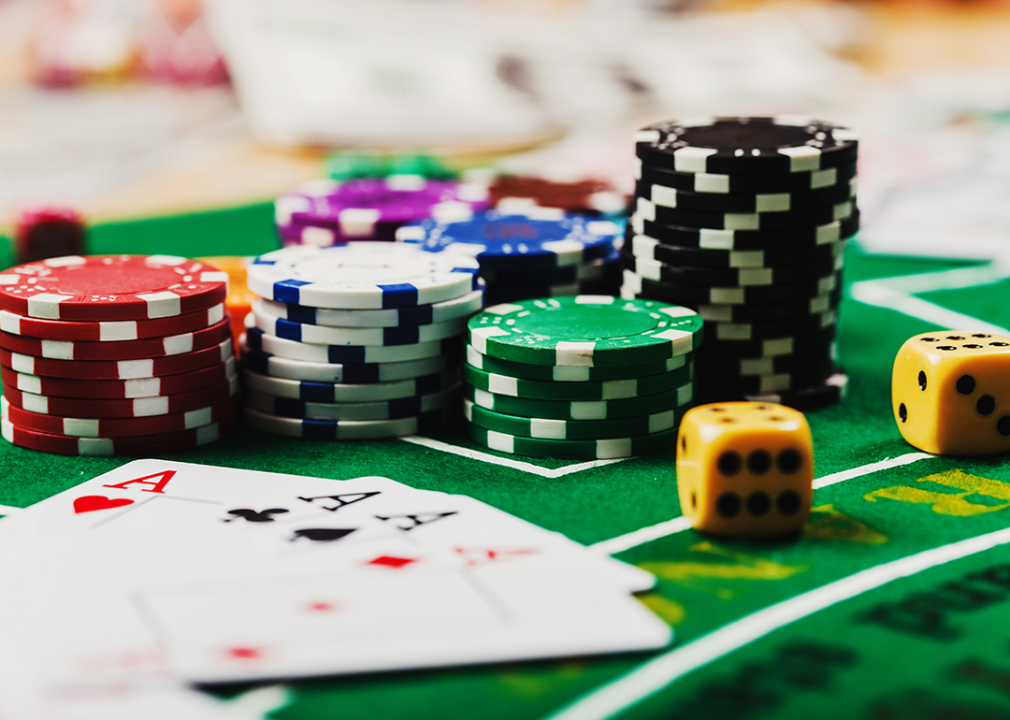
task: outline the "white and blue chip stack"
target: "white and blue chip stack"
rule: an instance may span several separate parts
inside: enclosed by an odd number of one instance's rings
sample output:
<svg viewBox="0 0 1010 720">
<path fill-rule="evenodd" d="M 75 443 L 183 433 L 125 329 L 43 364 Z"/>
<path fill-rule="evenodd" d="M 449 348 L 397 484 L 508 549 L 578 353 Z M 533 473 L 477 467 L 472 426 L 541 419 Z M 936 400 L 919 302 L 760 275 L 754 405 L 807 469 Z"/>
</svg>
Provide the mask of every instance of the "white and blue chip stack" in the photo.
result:
<svg viewBox="0 0 1010 720">
<path fill-rule="evenodd" d="M 450 251 L 471 256 L 479 262 L 481 277 L 486 284 L 486 305 L 491 305 L 537 298 L 583 295 L 617 295 L 620 286 L 622 227 L 618 222 L 587 216 L 566 214 L 560 209 L 531 206 L 522 212 L 504 213 L 495 210 L 476 214 L 473 218 L 456 222 L 432 220 L 402 227 L 396 233 L 396 240 L 435 252 Z"/>
<path fill-rule="evenodd" d="M 313 439 L 346 440 L 401 436 L 431 431 L 460 415 L 459 367 L 462 338 L 469 318 L 483 307 L 484 288 L 478 276 L 477 260 L 454 252 L 433 253 L 401 243 L 360 242 L 327 247 L 294 246 L 259 256 L 248 268 L 248 287 L 259 296 L 246 320 L 243 353 L 247 424 L 257 429 L 274 434 Z"/>
</svg>

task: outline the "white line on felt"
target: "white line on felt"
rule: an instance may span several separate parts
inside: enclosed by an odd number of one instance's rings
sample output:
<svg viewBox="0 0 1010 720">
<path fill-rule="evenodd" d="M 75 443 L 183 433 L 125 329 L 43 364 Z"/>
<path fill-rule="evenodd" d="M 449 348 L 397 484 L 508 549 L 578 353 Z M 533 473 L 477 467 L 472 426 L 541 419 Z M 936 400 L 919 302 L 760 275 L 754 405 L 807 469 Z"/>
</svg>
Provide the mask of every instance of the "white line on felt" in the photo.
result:
<svg viewBox="0 0 1010 720">
<path fill-rule="evenodd" d="M 25 509 L 11 506 L 0 505 L 0 515 L 13 515 L 23 511 Z"/>
<path fill-rule="evenodd" d="M 546 720 L 602 720 L 612 718 L 657 693 L 680 678 L 789 624 L 898 579 L 911 576 L 929 569 L 1010 543 L 1010 527 L 925 551 L 859 572 L 753 613 L 643 664 L 622 677 L 578 699 L 549 716 Z"/>
<path fill-rule="evenodd" d="M 657 539 L 684 531 L 691 527 L 690 519 L 681 516 L 619 536 L 590 545 L 589 549 L 602 554 L 616 554 Z M 925 453 L 910 453 L 895 457 L 827 475 L 814 481 L 813 488 L 818 489 L 858 477 L 880 471 L 909 464 L 921 460 L 936 457 Z"/>
<path fill-rule="evenodd" d="M 865 304 L 892 310 L 946 329 L 975 330 L 1002 335 L 1010 335 L 1010 330 L 949 309 L 936 304 L 887 287 L 876 281 L 863 281 L 854 283 L 849 289 L 850 297 Z"/>
<path fill-rule="evenodd" d="M 645 527 L 629 533 L 593 544 L 587 547 L 592 551 L 610 555 L 618 553 L 663 537 L 681 532 L 690 528 L 692 524 L 690 519 L 684 516 L 680 516 L 654 525 Z"/>
<path fill-rule="evenodd" d="M 459 447 L 436 440 L 419 436 L 407 436 L 399 439 L 407 442 L 437 450 L 534 474 L 550 479 L 555 479 L 569 474 L 624 461 L 626 458 L 604 459 L 575 464 L 555 469 L 542 468 L 531 463 L 495 456 L 478 451 Z"/>
<path fill-rule="evenodd" d="M 935 458 L 936 456 L 920 452 L 906 454 L 893 458 L 885 459 L 880 461 L 855 468 L 830 474 L 815 480 L 813 484 L 813 489 L 819 489 L 857 477 L 892 468 L 907 465 L 921 460 Z"/>
<path fill-rule="evenodd" d="M 1004 262 L 997 261 L 989 264 L 907 275 L 893 276 L 866 281 L 884 285 L 890 289 L 909 294 L 915 294 L 943 290 L 960 289 L 1004 282 L 1010 274 L 1010 270 Z"/>
</svg>

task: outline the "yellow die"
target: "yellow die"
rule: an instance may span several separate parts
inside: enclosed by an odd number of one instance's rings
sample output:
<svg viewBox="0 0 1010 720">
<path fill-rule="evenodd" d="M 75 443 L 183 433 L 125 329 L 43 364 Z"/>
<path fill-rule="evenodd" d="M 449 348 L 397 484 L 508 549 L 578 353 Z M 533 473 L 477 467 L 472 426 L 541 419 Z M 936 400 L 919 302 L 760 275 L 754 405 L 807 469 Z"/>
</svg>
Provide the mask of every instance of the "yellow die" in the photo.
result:
<svg viewBox="0 0 1010 720">
<path fill-rule="evenodd" d="M 803 414 L 791 408 L 771 403 L 749 402 L 725 402 L 696 407 L 685 414 L 680 426 L 677 449 L 677 479 L 683 515 L 693 519 L 694 529 L 719 534 L 750 536 L 769 536 L 801 531 L 811 506 L 813 474 L 813 444 L 808 424 Z"/>
<path fill-rule="evenodd" d="M 903 437 L 910 444 L 926 452 L 945 455 L 979 455 L 1010 451 L 1010 339 L 993 334 L 956 331 L 942 331 L 914 336 L 905 342 L 897 354 L 892 373 L 892 404 L 896 422 Z"/>
</svg>

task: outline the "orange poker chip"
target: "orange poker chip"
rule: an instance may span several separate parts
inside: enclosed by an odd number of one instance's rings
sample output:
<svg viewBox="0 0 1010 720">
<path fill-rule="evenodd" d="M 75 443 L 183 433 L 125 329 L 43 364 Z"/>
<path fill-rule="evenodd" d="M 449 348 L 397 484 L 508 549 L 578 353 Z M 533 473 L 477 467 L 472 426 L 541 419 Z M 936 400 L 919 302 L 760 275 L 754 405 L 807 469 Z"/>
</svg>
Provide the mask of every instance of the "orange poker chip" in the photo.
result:
<svg viewBox="0 0 1010 720">
<path fill-rule="evenodd" d="M 225 305 L 231 316 L 231 325 L 235 346 L 235 354 L 239 354 L 239 345 L 238 338 L 244 331 L 244 321 L 251 309 L 252 302 L 259 297 L 247 287 L 247 267 L 253 258 L 249 256 L 218 256 L 201 258 L 200 261 L 224 271 L 229 276 L 229 291 L 225 301 Z"/>
</svg>

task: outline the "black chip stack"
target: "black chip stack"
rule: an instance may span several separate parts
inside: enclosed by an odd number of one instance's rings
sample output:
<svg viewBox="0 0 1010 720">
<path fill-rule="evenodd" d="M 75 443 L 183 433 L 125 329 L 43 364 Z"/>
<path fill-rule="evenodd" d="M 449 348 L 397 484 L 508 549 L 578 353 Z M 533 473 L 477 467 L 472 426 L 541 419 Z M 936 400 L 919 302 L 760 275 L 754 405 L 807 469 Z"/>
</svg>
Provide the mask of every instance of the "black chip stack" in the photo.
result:
<svg viewBox="0 0 1010 720">
<path fill-rule="evenodd" d="M 844 397 L 848 378 L 837 364 L 837 327 L 845 242 L 858 231 L 859 215 L 856 205 L 856 166 L 858 143 L 855 133 L 844 127 L 795 116 L 706 118 L 656 123 L 636 133 L 636 196 L 622 257 L 624 268 L 622 296 L 673 302 L 696 309 L 706 322 L 706 338 L 696 357 L 698 396 L 702 402 L 753 399 L 782 403 L 804 411 L 830 405 Z"/>
</svg>

